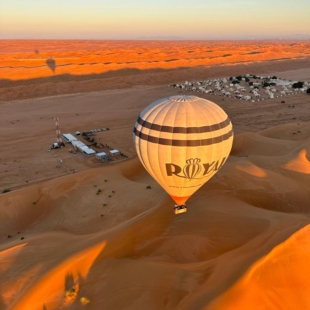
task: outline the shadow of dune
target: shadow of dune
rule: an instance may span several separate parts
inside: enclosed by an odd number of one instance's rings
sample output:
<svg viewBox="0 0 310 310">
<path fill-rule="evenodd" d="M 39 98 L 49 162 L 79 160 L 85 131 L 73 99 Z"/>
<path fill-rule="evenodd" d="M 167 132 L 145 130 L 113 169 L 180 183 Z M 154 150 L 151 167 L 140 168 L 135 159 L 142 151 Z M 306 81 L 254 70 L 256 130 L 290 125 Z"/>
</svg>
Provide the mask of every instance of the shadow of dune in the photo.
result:
<svg viewBox="0 0 310 310">
<path fill-rule="evenodd" d="M 72 288 L 74 285 L 75 284 L 73 275 L 72 273 L 68 273 L 65 278 L 65 289 L 64 287 L 65 292 L 71 289 L 72 289 Z"/>
<path fill-rule="evenodd" d="M 67 74 L 56 75 L 47 77 L 43 77 L 35 78 L 20 80 L 0 79 L 0 88 L 7 87 L 13 87 L 21 85 L 40 84 L 42 83 L 53 82 L 80 81 L 109 78 L 114 77 L 126 76 L 131 75 L 155 73 L 160 73 L 176 71 L 177 70 L 187 69 L 190 67 L 180 67 L 176 68 L 168 69 L 161 68 L 147 69 L 127 68 L 116 70 L 111 70 L 106 72 L 100 73 L 94 73 L 77 75 Z"/>
<path fill-rule="evenodd" d="M 161 85 L 174 83 L 192 79 L 194 80 L 205 79 L 207 71 L 209 77 L 223 76 L 227 76 L 231 75 L 231 65 L 241 74 L 245 74 L 251 71 L 262 72 L 261 62 L 257 63 L 245 60 L 240 62 L 240 60 L 214 65 L 211 70 L 210 66 L 180 66 L 172 68 L 162 68 L 159 63 L 156 68 L 146 69 L 142 69 L 131 67 L 106 71 L 98 73 L 76 74 L 72 74 L 68 73 L 51 75 L 46 77 L 39 77 L 24 79 L 14 80 L 7 78 L 0 79 L 0 100 L 5 101 L 69 94 L 125 88 L 129 88 L 138 85 Z M 286 62 L 281 59 L 273 61 L 261 61 L 268 65 L 268 71 L 279 70 L 279 61 L 283 61 L 281 65 L 281 71 L 292 70 L 296 70 L 296 68 L 304 68 L 309 59 L 296 58 L 294 62 Z M 89 65 L 85 63 L 79 63 L 78 66 Z M 50 83 L 59 83 L 59 87 L 54 87 L 57 85 Z M 70 70 L 70 66 L 68 66 L 66 70 Z M 103 64 L 110 64 L 108 61 Z M 159 61 L 154 59 L 154 63 Z M 28 86 L 33 84 L 33 88 Z M 222 57 L 215 56 L 217 59 Z"/>
</svg>

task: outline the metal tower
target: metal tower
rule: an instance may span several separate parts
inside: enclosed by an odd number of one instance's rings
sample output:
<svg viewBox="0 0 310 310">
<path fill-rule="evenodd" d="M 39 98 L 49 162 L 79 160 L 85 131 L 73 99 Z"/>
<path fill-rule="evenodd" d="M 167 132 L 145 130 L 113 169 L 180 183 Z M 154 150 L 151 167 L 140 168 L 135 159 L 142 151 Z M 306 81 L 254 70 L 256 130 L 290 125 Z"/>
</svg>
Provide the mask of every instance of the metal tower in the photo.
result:
<svg viewBox="0 0 310 310">
<path fill-rule="evenodd" d="M 59 126 L 59 119 L 58 117 L 54 117 L 55 122 L 56 126 L 56 130 L 57 142 L 58 146 L 60 146 L 64 144 L 61 138 L 61 136 Z"/>
</svg>

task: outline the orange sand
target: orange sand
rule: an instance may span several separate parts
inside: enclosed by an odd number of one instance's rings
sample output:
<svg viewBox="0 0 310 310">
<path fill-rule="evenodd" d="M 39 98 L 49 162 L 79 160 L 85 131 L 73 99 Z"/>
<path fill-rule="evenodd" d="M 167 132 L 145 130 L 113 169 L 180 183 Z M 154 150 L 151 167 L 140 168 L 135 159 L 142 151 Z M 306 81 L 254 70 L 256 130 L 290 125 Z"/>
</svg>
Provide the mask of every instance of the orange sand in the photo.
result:
<svg viewBox="0 0 310 310">
<path fill-rule="evenodd" d="M 3 134 L 0 165 L 0 189 L 11 188 L 11 192 L 0 195 L 0 309 L 16 310 L 85 309 L 151 309 L 266 310 L 309 309 L 310 237 L 309 215 L 310 195 L 310 97 L 302 94 L 287 97 L 284 104 L 277 99 L 254 103 L 204 96 L 222 106 L 231 119 L 236 133 L 232 152 L 227 162 L 215 176 L 188 200 L 188 212 L 177 216 L 173 213 L 173 201 L 146 172 L 135 156 L 131 138 L 133 125 L 140 111 L 154 100 L 181 92 L 166 85 L 158 85 L 164 76 L 173 83 L 176 76 L 183 79 L 186 75 L 205 74 L 210 77 L 242 74 L 256 68 L 255 74 L 274 74 L 288 78 L 307 79 L 309 63 L 303 60 L 288 61 L 210 68 L 194 68 L 183 71 L 176 68 L 173 74 L 152 76 L 146 82 L 143 73 L 125 77 L 119 76 L 110 80 L 113 90 L 90 92 L 91 86 L 84 80 L 78 81 L 75 87 L 86 85 L 84 91 L 89 93 L 2 102 L 0 106 L 0 129 Z M 111 164 L 101 164 L 90 158 L 67 152 L 70 147 L 46 152 L 55 138 L 53 116 L 59 116 L 62 132 L 81 131 L 110 126 L 109 132 L 97 133 L 97 139 L 119 149 L 128 155 L 129 159 Z M 37 97 L 50 95 L 50 88 L 59 88 L 59 93 L 66 93 L 70 82 L 44 83 L 40 80 L 34 82 L 30 80 L 29 85 L 7 86 L 0 90 L 10 98 L 22 99 L 24 95 L 16 94 L 16 89 L 31 88 L 26 97 L 39 92 Z M 71 48 L 72 59 L 83 50 L 102 50 L 97 41 Z M 22 56 L 27 59 L 34 49 L 39 49 L 38 58 L 49 42 L 39 42 Z M 8 42 L 2 42 L 3 57 L 12 56 Z M 187 43 L 188 54 L 192 56 L 200 43 Z M 128 77 L 135 87 L 116 90 L 117 86 L 126 84 Z M 67 56 L 66 44 L 50 47 L 50 51 L 62 50 Z M 279 42 L 267 49 L 274 53 L 279 53 Z M 119 48 L 120 43 L 110 42 L 110 50 Z M 292 53 L 304 43 L 291 46 Z M 102 90 L 101 86 L 99 79 L 95 84 Z M 137 44 L 136 51 L 144 50 Z"/>
<path fill-rule="evenodd" d="M 196 79 L 205 78 L 209 67 L 228 65 L 246 64 L 251 72 L 258 73 L 255 64 L 267 61 L 267 64 L 282 61 L 295 61 L 291 69 L 296 69 L 296 63 L 300 62 L 304 64 L 309 63 L 309 40 L 299 41 L 269 41 L 128 41 L 68 41 L 2 40 L 0 44 L 1 53 L 0 58 L 1 67 L 0 88 L 0 100 L 9 100 L 35 97 L 39 97 L 45 94 L 51 95 L 91 91 L 96 90 L 122 88 L 137 85 L 173 83 L 179 80 L 194 78 Z M 282 68 L 282 63 L 278 63 L 276 69 Z M 221 68 L 217 69 L 221 72 Z"/>
</svg>

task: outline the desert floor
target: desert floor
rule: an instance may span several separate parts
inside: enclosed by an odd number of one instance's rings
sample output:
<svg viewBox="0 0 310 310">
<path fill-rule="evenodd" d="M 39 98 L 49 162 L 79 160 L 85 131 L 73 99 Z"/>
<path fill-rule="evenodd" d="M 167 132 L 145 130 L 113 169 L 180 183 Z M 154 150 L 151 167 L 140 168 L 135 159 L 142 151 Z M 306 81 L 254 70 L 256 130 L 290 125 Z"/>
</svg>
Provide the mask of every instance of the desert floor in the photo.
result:
<svg viewBox="0 0 310 310">
<path fill-rule="evenodd" d="M 196 94 L 220 105 L 231 118 L 235 134 L 232 152 L 224 167 L 188 200 L 188 213 L 175 216 L 173 212 L 173 201 L 146 172 L 135 155 L 132 140 L 132 130 L 136 119 L 143 108 L 159 98 L 186 92 L 168 87 L 169 83 L 206 78 L 225 77 L 248 73 L 267 75 L 310 82 L 310 63 L 300 46 L 301 42 L 295 59 L 269 60 L 264 59 L 244 64 L 204 64 L 153 72 L 144 71 L 93 80 L 68 81 L 64 80 L 46 81 L 43 76 L 30 75 L 23 80 L 17 79 L 7 71 L 6 80 L 1 79 L 0 128 L 3 133 L 0 160 L 0 190 L 11 189 L 10 193 L 0 194 L 0 309 L 28 310 L 73 309 L 207 309 L 310 309 L 309 289 L 310 255 L 310 96 L 305 93 L 253 103 L 208 95 Z M 102 165 L 91 157 L 68 153 L 69 147 L 47 151 L 56 139 L 54 116 L 59 117 L 62 133 L 109 127 L 109 131 L 96 133 L 96 140 L 118 149 L 129 158 Z M 267 48 L 277 53 L 278 43 Z M 0 57 L 12 54 L 8 49 Z M 82 92 L 72 94 L 76 88 Z"/>
</svg>

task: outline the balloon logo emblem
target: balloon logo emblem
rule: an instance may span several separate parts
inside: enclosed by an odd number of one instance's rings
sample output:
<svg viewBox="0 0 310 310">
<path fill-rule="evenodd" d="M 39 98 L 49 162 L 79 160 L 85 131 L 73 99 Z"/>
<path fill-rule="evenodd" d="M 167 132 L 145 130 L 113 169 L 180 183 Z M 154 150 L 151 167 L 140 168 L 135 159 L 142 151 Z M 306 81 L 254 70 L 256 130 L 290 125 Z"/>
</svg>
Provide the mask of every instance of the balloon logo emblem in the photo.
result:
<svg viewBox="0 0 310 310">
<path fill-rule="evenodd" d="M 201 160 L 197 158 L 193 158 L 186 160 L 186 164 L 187 164 L 183 169 L 184 176 L 188 179 L 192 179 L 196 177 L 195 176 L 199 174 L 201 170 L 201 166 L 199 163 Z"/>
</svg>

